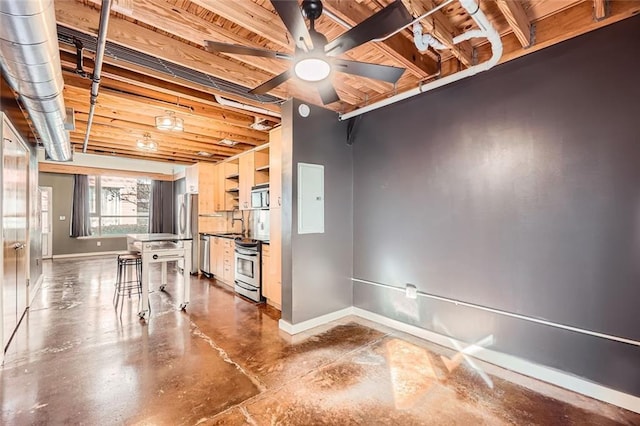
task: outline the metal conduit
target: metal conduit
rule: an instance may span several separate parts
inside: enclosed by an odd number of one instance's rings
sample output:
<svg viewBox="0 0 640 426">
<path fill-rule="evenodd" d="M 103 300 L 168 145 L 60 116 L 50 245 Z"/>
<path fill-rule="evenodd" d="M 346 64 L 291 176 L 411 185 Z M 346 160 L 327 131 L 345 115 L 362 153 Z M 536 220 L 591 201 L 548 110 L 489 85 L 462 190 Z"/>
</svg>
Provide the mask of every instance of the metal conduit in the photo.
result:
<svg viewBox="0 0 640 426">
<path fill-rule="evenodd" d="M 102 67 L 106 44 L 106 38 L 112 0 L 102 0 L 102 5 L 98 32 L 98 36 L 92 81 L 90 100 L 90 107 L 86 132 L 83 145 L 83 152 L 86 152 L 90 135 L 90 134 L 100 82 L 101 69 Z"/>
</svg>

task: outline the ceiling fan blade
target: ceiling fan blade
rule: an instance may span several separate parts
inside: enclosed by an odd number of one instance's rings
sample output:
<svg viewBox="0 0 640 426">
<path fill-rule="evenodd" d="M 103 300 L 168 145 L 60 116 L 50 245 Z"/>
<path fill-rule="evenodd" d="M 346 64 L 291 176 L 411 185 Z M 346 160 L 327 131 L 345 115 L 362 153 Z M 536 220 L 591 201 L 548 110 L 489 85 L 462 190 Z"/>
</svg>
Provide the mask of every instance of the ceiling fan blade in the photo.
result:
<svg viewBox="0 0 640 426">
<path fill-rule="evenodd" d="M 322 81 L 321 81 L 316 84 L 320 96 L 324 105 L 327 105 L 340 100 L 340 99 L 335 89 L 331 80 L 328 78 Z"/>
<path fill-rule="evenodd" d="M 324 51 L 329 56 L 336 56 L 374 39 L 382 37 L 393 32 L 400 28 L 409 24 L 413 19 L 411 15 L 400 0 L 396 0 L 388 6 L 371 16 L 325 45 Z"/>
<path fill-rule="evenodd" d="M 205 46 L 207 51 L 215 53 L 227 53 L 241 55 L 246 55 L 270 58 L 292 60 L 293 56 L 287 54 L 264 49 L 255 48 L 238 45 L 205 40 Z"/>
<path fill-rule="evenodd" d="M 290 0 L 270 0 L 280 18 L 293 38 L 297 46 L 305 51 L 309 51 L 313 48 L 313 44 L 298 2 Z"/>
<path fill-rule="evenodd" d="M 384 81 L 391 83 L 396 83 L 406 69 L 392 66 L 367 63 L 363 62 L 340 59 L 335 58 L 331 61 L 337 71 L 349 74 L 361 76 Z"/>
<path fill-rule="evenodd" d="M 263 83 L 255 88 L 250 90 L 249 93 L 254 94 L 265 94 L 286 81 L 292 76 L 292 70 L 288 70 L 284 72 Z"/>
</svg>

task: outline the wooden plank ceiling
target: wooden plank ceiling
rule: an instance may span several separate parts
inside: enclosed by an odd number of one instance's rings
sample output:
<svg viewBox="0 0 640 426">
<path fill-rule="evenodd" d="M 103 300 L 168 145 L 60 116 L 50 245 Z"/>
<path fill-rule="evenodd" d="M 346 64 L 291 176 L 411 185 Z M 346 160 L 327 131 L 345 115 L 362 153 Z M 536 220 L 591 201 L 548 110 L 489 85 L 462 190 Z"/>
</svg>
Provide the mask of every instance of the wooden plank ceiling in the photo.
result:
<svg viewBox="0 0 640 426">
<path fill-rule="evenodd" d="M 237 93 L 231 93 L 174 75 L 168 70 L 156 69 L 107 54 L 104 60 L 101 85 L 87 152 L 190 164 L 197 161 L 218 161 L 269 141 L 267 131 L 253 129 L 251 125 L 262 120 L 273 127 L 281 121 L 267 111 L 279 113 L 278 103 L 261 103 Z M 290 53 L 294 50 L 291 38 L 268 0 L 113 0 L 107 39 L 109 43 L 160 59 L 166 64 L 176 64 L 250 89 L 286 70 L 289 61 L 247 56 L 210 53 L 204 49 L 205 39 Z M 371 42 L 346 52 L 343 58 L 401 67 L 407 69 L 396 85 L 366 78 L 336 73 L 334 83 L 341 100 L 326 106 L 338 112 L 346 112 L 416 86 L 422 82 L 448 75 L 487 59 L 491 53 L 487 41 L 479 38 L 453 46 L 452 37 L 475 28 L 474 22 L 456 0 L 421 22 L 424 30 L 446 46 L 444 50 L 419 52 L 414 45 L 410 28 L 382 42 Z M 502 63 L 639 13 L 640 1 L 566 0 L 481 0 L 480 6 L 502 37 L 504 48 Z M 91 80 L 76 73 L 76 49 L 69 41 L 59 37 L 67 107 L 74 107 L 76 128 L 70 135 L 76 152 L 81 151 L 87 126 Z M 58 25 L 97 38 L 101 0 L 55 0 Z M 355 25 L 389 4 L 392 0 L 326 0 L 323 8 L 349 25 Z M 319 105 L 323 104 L 316 92 L 304 83 L 292 79 L 268 93 L 283 100 L 294 97 Z M 159 131 L 155 127 L 155 117 L 171 111 L 184 120 L 184 132 Z M 332 40 L 347 29 L 325 14 L 316 21 L 316 29 Z M 409 11 L 416 17 L 445 0 L 401 0 Z M 268 112 L 254 112 L 218 103 L 214 95 L 263 109 Z M 146 136 L 158 144 L 157 152 L 140 151 L 135 144 Z M 85 48 L 83 68 L 89 75 L 93 70 L 94 52 Z M 239 143 L 234 146 L 220 145 L 225 138 Z M 210 153 L 208 158 L 197 153 Z"/>
</svg>

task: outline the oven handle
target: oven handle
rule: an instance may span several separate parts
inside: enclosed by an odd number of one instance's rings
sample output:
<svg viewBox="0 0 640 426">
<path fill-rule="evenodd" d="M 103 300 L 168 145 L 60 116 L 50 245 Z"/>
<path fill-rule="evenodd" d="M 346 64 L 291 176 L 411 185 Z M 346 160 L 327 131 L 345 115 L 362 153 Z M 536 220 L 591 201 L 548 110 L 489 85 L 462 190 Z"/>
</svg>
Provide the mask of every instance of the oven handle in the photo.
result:
<svg viewBox="0 0 640 426">
<path fill-rule="evenodd" d="M 235 279 L 235 284 L 245 290 L 250 291 L 256 292 L 258 291 L 257 288 L 254 287 L 248 288 L 242 285 L 242 283 L 236 280 Z"/>
<path fill-rule="evenodd" d="M 235 253 L 245 256 L 257 257 L 258 254 L 255 252 L 247 251 L 243 251 L 236 249 L 235 248 Z"/>
</svg>

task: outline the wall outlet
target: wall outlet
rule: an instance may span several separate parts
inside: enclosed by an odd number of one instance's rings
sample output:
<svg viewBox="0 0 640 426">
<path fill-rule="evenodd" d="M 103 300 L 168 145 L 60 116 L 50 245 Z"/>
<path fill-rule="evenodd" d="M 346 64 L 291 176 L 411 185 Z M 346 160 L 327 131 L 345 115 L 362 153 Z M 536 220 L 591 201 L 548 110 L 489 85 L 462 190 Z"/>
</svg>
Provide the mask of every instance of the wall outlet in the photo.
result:
<svg viewBox="0 0 640 426">
<path fill-rule="evenodd" d="M 100 247 L 101 245 L 101 241 L 97 241 L 97 246 Z"/>
<path fill-rule="evenodd" d="M 408 284 L 407 283 L 405 290 L 405 294 L 407 298 L 412 299 L 417 299 L 417 289 L 414 285 Z"/>
<path fill-rule="evenodd" d="M 62 221 L 66 220 L 66 216 L 59 216 L 59 220 Z"/>
</svg>

